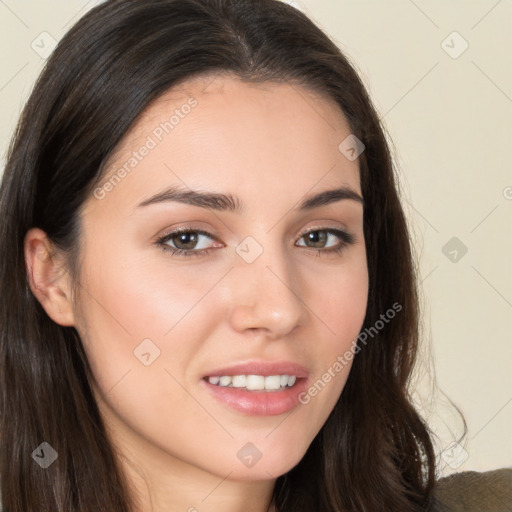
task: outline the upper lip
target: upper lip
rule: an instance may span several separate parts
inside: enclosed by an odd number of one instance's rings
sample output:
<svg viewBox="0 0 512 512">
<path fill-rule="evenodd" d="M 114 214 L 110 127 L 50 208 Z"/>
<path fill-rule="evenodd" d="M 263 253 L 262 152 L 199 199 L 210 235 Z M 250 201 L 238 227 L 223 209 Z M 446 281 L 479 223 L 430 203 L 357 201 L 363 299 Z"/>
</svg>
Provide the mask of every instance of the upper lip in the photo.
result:
<svg viewBox="0 0 512 512">
<path fill-rule="evenodd" d="M 209 372 L 205 377 L 218 376 L 251 375 L 260 375 L 264 376 L 281 375 L 293 375 L 299 378 L 306 378 L 309 374 L 308 370 L 302 365 L 289 361 L 266 361 L 261 360 L 244 363 L 241 363 L 215 369 Z"/>
</svg>

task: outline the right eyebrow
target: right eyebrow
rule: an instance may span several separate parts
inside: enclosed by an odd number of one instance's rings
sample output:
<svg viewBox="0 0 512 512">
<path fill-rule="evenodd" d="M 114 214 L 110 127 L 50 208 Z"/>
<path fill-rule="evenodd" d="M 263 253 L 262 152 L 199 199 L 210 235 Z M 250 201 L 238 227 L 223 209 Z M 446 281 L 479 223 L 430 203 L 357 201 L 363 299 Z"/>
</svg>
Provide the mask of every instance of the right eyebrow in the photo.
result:
<svg viewBox="0 0 512 512">
<path fill-rule="evenodd" d="M 229 211 L 237 213 L 241 213 L 244 209 L 244 205 L 240 198 L 228 193 L 205 192 L 177 187 L 171 187 L 150 197 L 141 202 L 137 207 L 144 207 L 149 205 L 170 202 L 177 202 L 220 211 Z M 304 199 L 295 210 L 309 210 L 343 200 L 353 200 L 359 202 L 364 206 L 364 200 L 357 192 L 347 186 L 334 189 L 326 190 Z"/>
</svg>

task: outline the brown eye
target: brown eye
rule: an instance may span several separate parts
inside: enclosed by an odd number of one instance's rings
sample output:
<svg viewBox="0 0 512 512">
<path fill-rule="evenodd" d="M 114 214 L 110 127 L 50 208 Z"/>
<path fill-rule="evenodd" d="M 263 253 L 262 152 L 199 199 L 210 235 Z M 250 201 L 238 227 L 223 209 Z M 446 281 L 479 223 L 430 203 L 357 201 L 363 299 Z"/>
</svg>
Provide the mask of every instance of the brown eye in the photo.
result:
<svg viewBox="0 0 512 512">
<path fill-rule="evenodd" d="M 314 249 L 319 249 L 318 253 L 325 252 L 340 252 L 345 246 L 353 244 L 356 240 L 355 236 L 344 231 L 336 229 L 315 229 L 304 234 L 301 238 L 307 241 L 308 245 L 305 246 Z M 328 247 L 327 248 L 326 244 L 331 240 L 335 243 Z M 342 241 L 336 244 L 336 238 Z"/>
<path fill-rule="evenodd" d="M 328 239 L 328 236 L 325 231 L 321 231 L 320 230 L 316 231 L 310 232 L 305 235 L 304 236 L 305 239 L 313 244 L 314 244 L 313 248 L 323 248 L 326 243 Z"/>
<path fill-rule="evenodd" d="M 198 235 L 194 232 L 188 232 L 186 233 L 181 233 L 170 238 L 177 249 L 188 250 L 194 249 L 198 241 Z"/>
<path fill-rule="evenodd" d="M 161 237 L 157 241 L 157 245 L 161 246 L 163 250 L 170 251 L 173 255 L 190 256 L 197 256 L 206 255 L 211 247 L 211 243 L 205 242 L 201 239 L 207 239 L 214 240 L 214 237 L 209 233 L 201 229 L 179 228 Z M 202 247 L 198 247 L 198 245 L 205 245 Z"/>
</svg>

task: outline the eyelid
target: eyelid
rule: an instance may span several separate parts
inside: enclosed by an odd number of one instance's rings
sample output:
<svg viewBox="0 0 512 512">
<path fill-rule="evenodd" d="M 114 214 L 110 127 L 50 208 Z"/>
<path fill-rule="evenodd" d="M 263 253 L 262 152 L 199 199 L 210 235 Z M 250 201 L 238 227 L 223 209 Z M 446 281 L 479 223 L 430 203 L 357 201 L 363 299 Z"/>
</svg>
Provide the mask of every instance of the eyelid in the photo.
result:
<svg viewBox="0 0 512 512">
<path fill-rule="evenodd" d="M 217 241 L 217 237 L 212 231 L 207 228 L 203 228 L 199 226 L 191 225 L 183 225 L 178 227 L 170 228 L 165 230 L 154 238 L 156 240 L 160 239 L 167 237 L 171 235 L 176 235 L 181 233 L 185 233 L 192 232 L 202 234 L 211 238 Z"/>
<path fill-rule="evenodd" d="M 358 242 L 359 239 L 360 238 L 350 231 L 345 228 L 335 227 L 331 227 L 327 226 L 325 227 L 314 227 L 307 230 L 303 232 L 297 239 L 301 239 L 305 236 L 311 232 L 322 231 L 333 234 L 339 238 L 344 244 L 348 245 L 352 245 Z"/>
<path fill-rule="evenodd" d="M 168 229 L 154 239 L 161 240 L 172 235 L 173 236 L 183 233 L 193 232 L 201 234 L 219 242 L 218 237 L 209 231 L 198 226 L 191 225 L 187 225 Z M 326 231 L 341 232 L 358 240 L 346 227 L 330 226 L 323 224 L 312 226 L 303 231 L 300 231 L 294 236 L 298 239 L 311 232 L 320 231 Z"/>
<path fill-rule="evenodd" d="M 221 241 L 220 243 L 215 235 L 204 229 L 190 225 L 186 225 L 171 229 L 164 234 L 158 237 L 156 243 L 165 251 L 170 251 L 173 256 L 207 256 L 213 247 L 198 249 L 181 249 L 173 247 L 167 244 L 168 241 L 182 233 L 194 233 L 202 235 L 225 246 Z M 299 246 L 318 253 L 323 253 L 327 256 L 331 254 L 337 254 L 343 252 L 345 248 L 358 242 L 358 237 L 344 228 L 325 225 L 319 225 L 310 227 L 304 231 L 300 231 L 295 239 L 300 240 L 310 233 L 320 231 L 328 233 L 337 237 L 340 241 L 336 246 L 323 248 L 313 248 L 306 245 L 299 245 Z"/>
<path fill-rule="evenodd" d="M 160 242 L 167 241 L 172 238 L 180 234 L 185 233 L 196 233 L 207 237 L 214 241 L 220 243 L 216 236 L 209 231 L 198 227 L 190 226 L 179 226 L 181 227 L 174 228 L 167 231 L 157 237 L 157 243 Z M 190 250 L 190 252 L 200 252 L 197 250 Z"/>
</svg>

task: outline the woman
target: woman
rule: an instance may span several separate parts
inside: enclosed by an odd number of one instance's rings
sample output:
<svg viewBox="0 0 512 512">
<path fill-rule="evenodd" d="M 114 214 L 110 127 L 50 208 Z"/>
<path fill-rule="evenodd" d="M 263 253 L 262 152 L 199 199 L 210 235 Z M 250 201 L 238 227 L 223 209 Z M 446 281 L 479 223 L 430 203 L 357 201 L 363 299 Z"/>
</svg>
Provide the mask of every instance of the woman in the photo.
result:
<svg viewBox="0 0 512 512">
<path fill-rule="evenodd" d="M 412 405 L 407 387 L 418 345 L 418 301 L 411 247 L 383 129 L 359 77 L 334 43 L 300 12 L 275 0 L 121 0 L 105 2 L 82 18 L 58 44 L 29 100 L 12 143 L 0 192 L 2 268 L 1 490 L 4 510 L 129 511 L 250 511 L 434 510 L 435 458 L 429 430 Z"/>
</svg>

